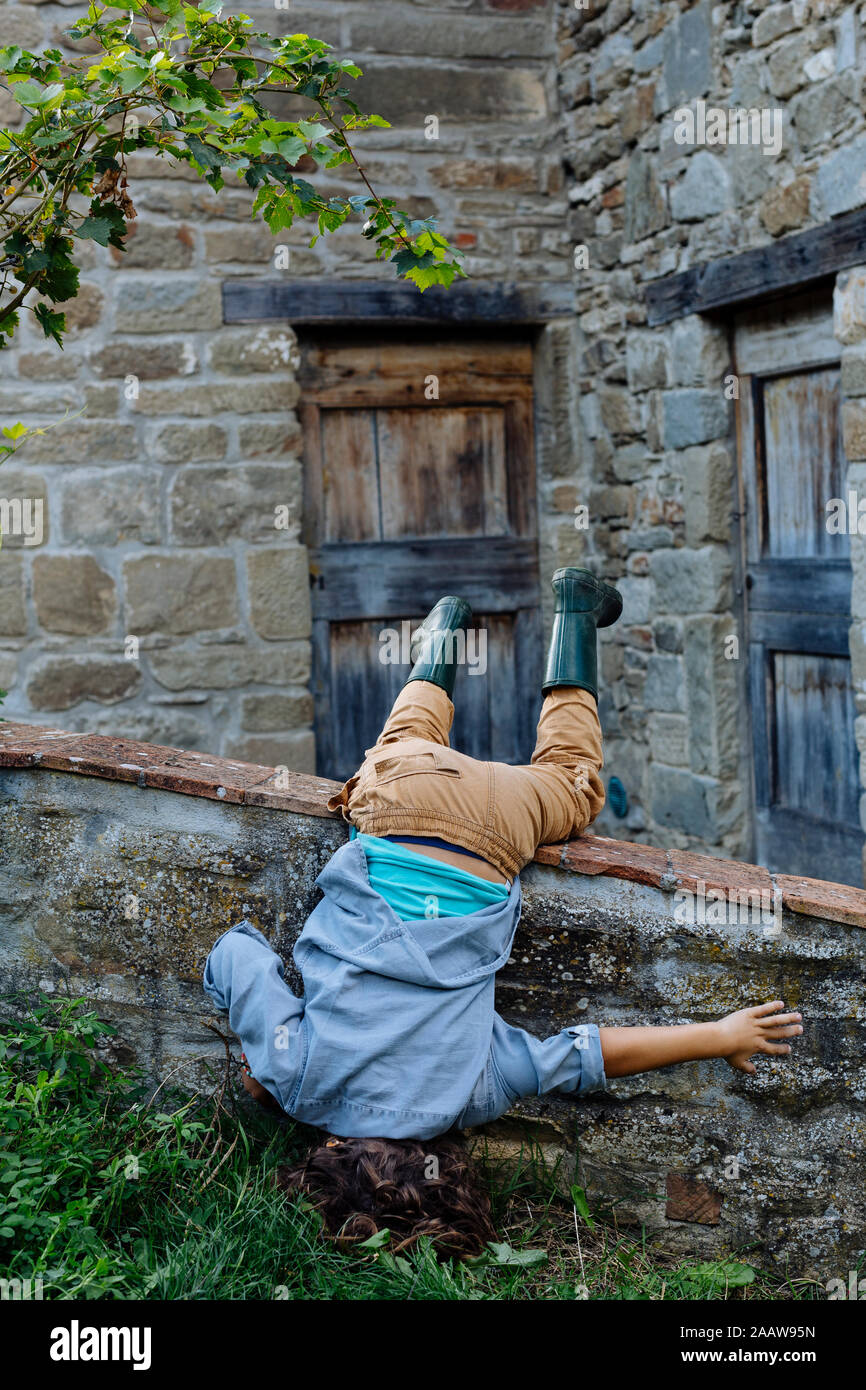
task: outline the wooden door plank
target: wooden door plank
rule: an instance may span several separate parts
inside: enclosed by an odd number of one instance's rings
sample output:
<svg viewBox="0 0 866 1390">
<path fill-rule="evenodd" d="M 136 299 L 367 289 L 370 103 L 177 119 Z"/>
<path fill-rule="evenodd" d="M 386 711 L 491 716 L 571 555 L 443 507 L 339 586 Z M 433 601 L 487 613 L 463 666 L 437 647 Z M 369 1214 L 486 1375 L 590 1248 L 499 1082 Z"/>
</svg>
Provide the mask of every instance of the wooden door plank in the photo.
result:
<svg viewBox="0 0 866 1390">
<path fill-rule="evenodd" d="M 538 600 L 538 560 L 536 543 L 507 537 L 490 537 L 479 542 L 449 539 L 424 539 L 382 543 L 375 546 L 346 543 L 318 548 L 310 558 L 315 579 L 312 590 L 313 615 L 335 621 L 372 617 L 401 618 L 420 609 L 426 612 L 444 592 L 464 595 L 478 612 L 501 613 L 536 607 Z"/>
<path fill-rule="evenodd" d="M 377 411 L 382 507 L 383 540 L 427 536 L 479 536 L 492 533 L 487 529 L 487 487 L 496 489 L 504 503 L 505 443 L 501 408 L 438 409 L 434 420 L 418 409 L 386 409 Z M 495 524 L 501 507 L 492 496 L 492 518 Z M 507 523 L 499 527 L 499 535 L 507 531 Z"/>
<path fill-rule="evenodd" d="M 319 407 L 311 402 L 305 402 L 298 409 L 303 441 L 303 506 L 302 535 L 305 544 L 309 549 L 319 544 L 322 536 L 323 496 L 323 476 L 322 451 Z"/>
<path fill-rule="evenodd" d="M 798 810 L 813 815 L 818 807 L 822 818 L 834 824 L 856 826 L 859 819 L 859 782 L 855 761 L 851 756 L 854 745 L 854 703 L 850 683 L 850 661 L 845 657 L 779 651 L 773 652 L 777 751 L 776 804 L 781 808 Z"/>
<path fill-rule="evenodd" d="M 374 413 L 366 409 L 320 410 L 321 454 L 321 519 L 319 533 L 323 543 L 369 541 L 381 539 L 382 531 Z"/>
<path fill-rule="evenodd" d="M 449 340 L 426 343 L 405 343 L 396 352 L 393 344 L 382 342 L 311 342 L 304 345 L 298 379 L 305 397 L 322 405 L 385 407 L 417 404 L 433 411 L 438 407 L 469 404 L 499 404 L 508 399 L 533 399 L 532 352 L 530 344 L 515 342 L 481 344 Z"/>
<path fill-rule="evenodd" d="M 772 734 L 770 693 L 768 687 L 771 674 L 765 645 L 759 641 L 749 641 L 749 679 L 750 709 L 753 734 L 753 783 L 756 809 L 769 809 L 771 802 L 772 764 L 772 753 L 775 743 Z M 759 840 L 759 851 L 763 847 Z"/>
<path fill-rule="evenodd" d="M 316 748 L 316 764 L 321 776 L 335 776 L 336 752 L 334 743 L 336 727 L 332 702 L 332 680 L 330 640 L 330 625 L 327 619 L 313 619 L 311 633 L 312 663 L 311 693 L 313 697 L 314 713 L 313 723 Z"/>
<path fill-rule="evenodd" d="M 817 613 L 849 618 L 852 581 L 850 566 L 846 561 L 824 560 L 818 565 L 809 559 L 787 557 L 759 562 L 749 568 L 749 612 L 768 610 L 795 613 Z"/>
<path fill-rule="evenodd" d="M 827 364 L 839 363 L 840 345 L 834 334 L 833 306 L 826 293 L 811 291 L 804 295 L 794 298 L 769 316 L 765 307 L 748 309 L 735 317 L 733 338 L 736 374 L 758 374 L 765 375 Z"/>
<path fill-rule="evenodd" d="M 751 612 L 749 634 L 772 651 L 809 652 L 819 654 L 849 656 L 850 621 L 846 618 L 830 614 L 806 614 L 767 610 Z"/>
<path fill-rule="evenodd" d="M 763 430 L 768 524 L 765 551 L 767 557 L 846 557 L 849 550 L 847 535 L 828 532 L 826 501 L 843 496 L 847 467 L 842 448 L 839 368 L 832 367 L 765 379 L 763 383 Z"/>
<path fill-rule="evenodd" d="M 761 559 L 763 538 L 762 503 L 758 482 L 761 471 L 757 419 L 760 413 L 760 384 L 758 378 L 745 375 L 739 378 L 739 404 L 736 412 L 741 516 L 741 538 L 744 549 L 744 569 Z"/>
<path fill-rule="evenodd" d="M 520 761 L 529 762 L 535 746 L 537 725 L 542 703 L 542 686 L 544 661 L 542 620 L 540 608 L 536 606 L 521 609 L 515 615 L 513 631 L 513 662 L 515 677 L 515 699 L 517 734 Z"/>
<path fill-rule="evenodd" d="M 534 409 L 532 399 L 510 400 L 506 407 L 506 442 L 508 505 L 511 528 L 515 535 L 529 538 L 537 536 L 537 490 L 534 443 Z"/>
</svg>

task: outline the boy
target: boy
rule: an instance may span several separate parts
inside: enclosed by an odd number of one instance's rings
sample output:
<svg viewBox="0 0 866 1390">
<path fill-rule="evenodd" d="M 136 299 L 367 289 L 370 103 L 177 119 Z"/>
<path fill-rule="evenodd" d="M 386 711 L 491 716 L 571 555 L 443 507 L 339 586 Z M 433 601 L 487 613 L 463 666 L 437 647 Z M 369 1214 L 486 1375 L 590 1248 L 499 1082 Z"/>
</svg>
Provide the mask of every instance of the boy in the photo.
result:
<svg viewBox="0 0 866 1390">
<path fill-rule="evenodd" d="M 441 598 L 422 625 L 423 647 L 375 745 L 331 804 L 353 827 L 351 840 L 336 852 L 317 880 L 324 896 L 307 920 L 293 952 L 304 981 L 304 999 L 295 997 L 283 980 L 283 965 L 259 931 L 244 922 L 219 938 L 205 965 L 205 990 L 228 1015 L 250 1061 L 246 1087 L 304 1122 L 343 1136 L 315 1149 L 287 1181 L 315 1196 L 331 1232 L 345 1240 L 367 1237 L 379 1221 L 400 1232 L 405 1246 L 430 1233 L 441 1251 L 471 1253 L 492 1237 L 479 1212 L 477 1191 L 451 1140 L 439 1149 L 451 1173 L 447 1183 L 422 1176 L 438 1136 L 497 1118 L 521 1096 L 602 1090 L 607 1079 L 690 1060 L 723 1056 L 736 1069 L 754 1073 L 753 1053 L 788 1054 L 787 1039 L 802 1032 L 801 1016 L 775 1001 L 731 1014 L 718 1022 L 662 1027 L 571 1026 L 543 1042 L 504 1022 L 494 1010 L 494 975 L 508 960 L 520 913 L 520 872 L 541 844 L 560 842 L 583 831 L 604 805 L 602 740 L 597 711 L 597 629 L 615 623 L 623 606 L 618 591 L 583 569 L 567 568 L 553 575 L 556 609 L 535 752 L 529 766 L 482 763 L 449 748 L 455 674 L 454 638 L 472 616 L 465 600 Z"/>
</svg>

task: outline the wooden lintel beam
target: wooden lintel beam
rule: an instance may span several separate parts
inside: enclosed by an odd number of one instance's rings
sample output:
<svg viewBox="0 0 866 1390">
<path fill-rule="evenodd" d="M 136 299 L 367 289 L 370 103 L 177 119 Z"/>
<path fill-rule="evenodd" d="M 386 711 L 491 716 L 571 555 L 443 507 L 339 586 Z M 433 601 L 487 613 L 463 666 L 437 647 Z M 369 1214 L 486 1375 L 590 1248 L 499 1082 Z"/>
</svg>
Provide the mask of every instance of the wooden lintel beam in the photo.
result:
<svg viewBox="0 0 866 1390">
<path fill-rule="evenodd" d="M 467 324 L 471 323 L 532 324 L 568 316 L 573 312 L 573 289 L 569 281 L 531 284 L 485 284 L 461 281 L 447 289 L 435 286 L 423 293 L 407 282 L 347 281 L 334 278 L 326 280 L 229 280 L 223 283 L 223 316 L 226 324 L 281 319 L 293 325 L 365 322 L 424 324 Z"/>
<path fill-rule="evenodd" d="M 852 266 L 866 262 L 866 210 L 858 209 L 805 232 L 788 236 L 735 256 L 704 263 L 686 271 L 648 284 L 645 291 L 649 326 L 656 326 L 693 313 L 701 313 L 749 303 L 789 290 L 805 288 Z"/>
</svg>

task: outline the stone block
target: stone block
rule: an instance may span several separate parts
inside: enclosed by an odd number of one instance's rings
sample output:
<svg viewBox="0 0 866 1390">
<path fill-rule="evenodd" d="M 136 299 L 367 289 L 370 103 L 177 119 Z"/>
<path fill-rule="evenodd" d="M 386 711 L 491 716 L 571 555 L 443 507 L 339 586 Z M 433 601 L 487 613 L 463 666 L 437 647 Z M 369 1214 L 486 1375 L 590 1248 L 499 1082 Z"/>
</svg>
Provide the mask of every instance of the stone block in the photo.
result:
<svg viewBox="0 0 866 1390">
<path fill-rule="evenodd" d="M 680 387 L 708 387 L 715 391 L 720 390 L 730 361 L 730 352 L 726 331 L 699 315 L 689 315 L 670 326 L 671 377 L 673 385 Z"/>
<path fill-rule="evenodd" d="M 238 440 L 242 457 L 249 459 L 264 458 L 279 458 L 298 451 L 302 442 L 300 425 L 296 416 L 287 411 L 282 413 L 280 419 L 275 420 L 251 422 L 241 419 L 238 423 Z"/>
<path fill-rule="evenodd" d="M 800 147 L 804 152 L 832 141 L 851 120 L 857 110 L 850 98 L 852 94 L 849 81 L 845 78 L 834 77 L 801 92 L 791 104 L 791 115 Z"/>
<path fill-rule="evenodd" d="M 823 218 L 832 217 L 862 206 L 866 200 L 866 136 L 862 136 L 827 155 L 819 164 L 815 178 L 815 186 Z"/>
<path fill-rule="evenodd" d="M 222 296 L 219 282 L 195 276 L 185 278 L 176 276 L 163 280 L 150 276 L 131 276 L 119 282 L 116 312 L 116 329 L 122 333 L 155 333 L 165 331 L 215 330 L 222 326 Z"/>
<path fill-rule="evenodd" d="M 215 371 L 229 373 L 241 373 L 260 372 L 267 373 L 284 372 L 298 365 L 300 359 L 295 336 L 289 329 L 281 326 L 263 325 L 256 328 L 224 331 L 213 338 L 209 348 L 209 362 Z"/>
<path fill-rule="evenodd" d="M 174 553 L 130 558 L 123 564 L 126 594 L 125 625 L 128 632 L 136 635 L 159 632 L 183 635 L 232 626 L 238 619 L 237 580 L 233 558 L 225 556 L 192 555 Z"/>
<path fill-rule="evenodd" d="M 866 460 L 866 401 L 854 399 L 843 401 L 842 408 L 843 441 L 846 458 L 851 462 Z"/>
<path fill-rule="evenodd" d="M 751 33 L 753 47 L 762 47 L 773 42 L 798 27 L 798 22 L 795 16 L 793 4 L 786 3 L 782 4 L 773 4 L 756 16 Z"/>
<path fill-rule="evenodd" d="M 43 476 L 16 467 L 11 462 L 3 465 L 0 475 L 0 562 L 13 550 L 35 550 L 47 543 L 50 538 L 50 520 L 46 480 Z"/>
<path fill-rule="evenodd" d="M 228 441 L 226 430 L 222 426 L 212 423 L 195 425 L 171 424 L 160 427 L 153 436 L 149 452 L 154 461 L 169 464 L 183 464 L 195 462 L 217 461 L 225 457 Z"/>
<path fill-rule="evenodd" d="M 148 382 L 144 384 L 134 405 L 137 413 L 148 416 L 173 415 L 206 419 L 226 411 L 242 414 L 287 410 L 293 408 L 299 398 L 299 388 L 292 377 L 271 374 L 253 379 L 207 383 L 191 382 L 186 384 L 158 385 Z"/>
<path fill-rule="evenodd" d="M 39 465 L 54 464 L 72 464 L 104 462 L 123 462 L 138 459 L 139 449 L 135 426 L 120 423 L 116 420 L 86 421 L 78 419 L 27 440 L 27 463 Z"/>
<path fill-rule="evenodd" d="M 711 778 L 698 776 L 690 772 L 657 763 L 650 766 L 650 813 L 655 824 L 665 830 L 679 830 L 704 843 L 713 843 L 719 839 L 720 829 L 717 802 L 717 783 Z"/>
<path fill-rule="evenodd" d="M 689 729 L 690 765 L 694 772 L 722 777 L 736 777 L 740 755 L 740 704 L 737 680 L 737 660 L 726 658 L 727 640 L 734 626 L 728 617 L 691 617 L 684 622 L 684 641 Z"/>
<path fill-rule="evenodd" d="M 289 771 L 315 774 L 315 739 L 311 729 L 277 734 L 231 737 L 225 740 L 223 751 L 225 756 L 238 758 L 272 767 L 286 767 Z"/>
<path fill-rule="evenodd" d="M 640 625 L 649 623 L 651 615 L 652 583 L 649 579 L 626 576 L 616 581 L 616 586 L 622 595 L 623 604 L 622 623 L 629 625 Z"/>
<path fill-rule="evenodd" d="M 300 524 L 302 484 L 300 464 L 291 460 L 284 464 L 236 465 L 228 469 L 186 468 L 177 472 L 169 494 L 172 537 L 176 543 L 187 546 L 219 544 L 235 540 L 274 542 L 286 534 L 295 535 Z"/>
<path fill-rule="evenodd" d="M 109 378 L 133 376 L 139 380 L 167 378 L 173 379 L 190 374 L 197 370 L 198 364 L 195 351 L 190 340 L 179 338 L 147 340 L 126 340 L 113 338 L 106 344 L 91 352 L 88 359 L 96 372 Z"/>
<path fill-rule="evenodd" d="M 110 627 L 116 612 L 116 588 L 113 578 L 89 555 L 54 555 L 42 554 L 35 557 L 33 564 L 33 596 L 37 619 L 41 626 L 48 631 L 74 635 L 92 635 L 104 632 Z"/>
<path fill-rule="evenodd" d="M 111 247 L 111 262 L 118 268 L 126 270 L 150 269 L 162 272 L 188 269 L 196 259 L 196 246 L 195 233 L 191 227 L 183 223 L 169 222 L 159 223 L 139 218 L 129 224 L 129 229 L 124 239 L 124 251 Z"/>
<path fill-rule="evenodd" d="M 779 43 L 770 55 L 767 64 L 767 72 L 770 91 L 776 97 L 786 99 L 803 87 L 808 80 L 806 66 L 813 50 L 813 31 L 802 31 Z"/>
<path fill-rule="evenodd" d="M 631 156 L 626 177 L 624 234 L 627 241 L 632 243 L 640 241 L 665 227 L 669 219 L 664 197 L 659 187 L 652 159 L 641 148 Z"/>
<path fill-rule="evenodd" d="M 35 710 L 64 710 L 84 700 L 94 700 L 104 704 L 114 704 L 135 694 L 141 682 L 141 674 L 137 663 L 123 659 L 95 656 L 61 656 L 49 655 L 38 658 L 28 670 L 26 688 L 27 698 Z"/>
<path fill-rule="evenodd" d="M 137 466 L 126 468 L 75 471 L 63 477 L 61 483 L 61 519 L 63 540 L 91 545 L 114 546 L 125 540 L 134 540 L 144 544 L 158 543 L 163 539 L 162 532 L 159 473 Z"/>
<path fill-rule="evenodd" d="M 844 349 L 841 356 L 841 388 L 843 396 L 852 397 L 866 396 L 866 343 L 857 347 L 852 347 Z"/>
<path fill-rule="evenodd" d="M 719 546 L 705 546 L 696 550 L 681 548 L 660 549 L 652 553 L 649 570 L 656 586 L 655 607 L 659 614 L 692 614 L 702 612 L 714 612 L 729 609 L 732 598 L 732 574 L 730 556 Z"/>
<path fill-rule="evenodd" d="M 0 637 L 11 637 L 24 635 L 27 631 L 27 615 L 25 602 L 24 571 L 23 561 L 20 556 L 9 553 L 4 545 L 0 552 Z M 7 688 L 1 681 L 0 687 Z"/>
<path fill-rule="evenodd" d="M 308 558 L 306 548 L 288 543 L 284 546 L 247 552 L 246 560 L 251 623 L 258 635 L 268 639 L 295 639 L 309 636 L 311 629 L 311 617 Z"/>
<path fill-rule="evenodd" d="M 72 337 L 97 325 L 102 318 L 105 298 L 102 290 L 95 284 L 82 281 L 77 296 L 69 301 L 58 302 L 54 308 L 66 316 L 66 334 Z"/>
<path fill-rule="evenodd" d="M 156 681 L 168 690 L 186 691 L 198 688 L 227 690 L 251 684 L 302 685 L 310 679 L 311 657 L 309 641 L 296 641 L 279 646 L 255 647 L 240 643 L 186 646 L 146 652 L 145 660 Z"/>
<path fill-rule="evenodd" d="M 543 74 L 524 68 L 487 64 L 482 68 L 452 62 L 444 67 L 404 60 L 398 64 L 368 61 L 364 65 L 364 76 L 353 84 L 353 97 L 363 110 L 386 111 L 392 125 L 415 126 L 421 133 L 426 113 L 435 112 L 440 120 L 467 122 L 491 120 L 502 123 L 504 113 L 509 122 L 530 122 L 543 119 L 548 114 Z"/>
<path fill-rule="evenodd" d="M 289 230 L 274 235 L 265 224 L 253 224 L 249 226 L 214 227 L 207 224 L 205 231 L 205 257 L 210 264 L 238 264 L 253 265 L 271 269 L 277 246 L 288 246 Z M 288 271 L 293 274 L 301 273 L 301 262 L 307 253 L 299 252 L 293 245 L 289 251 Z"/>
<path fill-rule="evenodd" d="M 706 150 L 701 149 L 691 154 L 688 160 L 685 176 L 672 188 L 670 197 L 671 213 L 678 222 L 701 222 L 727 209 L 731 204 L 731 192 L 730 177 L 724 160 Z"/>
<path fill-rule="evenodd" d="M 662 396 L 664 446 L 669 449 L 677 449 L 708 442 L 726 436 L 729 428 L 729 408 L 721 389 L 705 390 L 685 388 L 665 391 Z"/>
<path fill-rule="evenodd" d="M 686 697 L 685 674 L 682 659 L 675 655 L 654 653 L 649 656 L 644 691 L 644 703 L 647 709 L 666 712 L 684 712 L 686 708 Z"/>
<path fill-rule="evenodd" d="M 471 58 L 493 60 L 550 57 L 551 37 L 548 25 L 540 18 L 513 18 L 492 23 L 484 16 L 453 14 L 444 23 L 442 13 L 420 14 L 401 10 L 376 12 L 350 10 L 347 43 L 350 52 L 439 56 L 450 61 Z M 513 13 L 523 9 L 538 8 L 537 0 L 525 5 L 516 0 L 505 0 L 495 7 Z"/>
<path fill-rule="evenodd" d="M 266 733 L 297 728 L 311 723 L 313 716 L 313 702 L 309 691 L 297 689 L 278 693 L 255 694 L 243 696 L 241 703 L 241 722 L 244 729 L 254 733 Z"/>
<path fill-rule="evenodd" d="M 707 446 L 698 446 L 685 450 L 682 457 L 683 503 L 687 546 L 698 547 L 709 541 L 729 542 L 731 537 L 731 517 L 734 497 L 735 465 L 729 451 L 720 444 L 715 443 Z"/>
<path fill-rule="evenodd" d="M 848 271 L 843 271 L 837 276 L 834 288 L 834 337 L 845 346 L 861 343 L 866 336 L 866 266 L 861 266 Z"/>
<path fill-rule="evenodd" d="M 663 712 L 653 712 L 648 717 L 649 750 L 653 760 L 675 767 L 689 767 L 689 727 L 687 718 L 682 714 Z"/>
<path fill-rule="evenodd" d="M 759 211 L 761 221 L 771 235 L 778 236 L 785 232 L 803 227 L 809 218 L 811 187 L 811 179 L 804 175 L 786 183 L 769 189 L 762 198 Z"/>
<path fill-rule="evenodd" d="M 633 391 L 638 391 L 667 386 L 669 382 L 669 347 L 665 332 L 633 330 L 626 337 L 626 364 L 629 388 Z"/>
<path fill-rule="evenodd" d="M 712 78 L 712 9 L 707 0 L 702 1 L 680 14 L 674 21 L 669 23 L 663 31 L 664 82 L 667 110 L 708 92 Z"/>
</svg>

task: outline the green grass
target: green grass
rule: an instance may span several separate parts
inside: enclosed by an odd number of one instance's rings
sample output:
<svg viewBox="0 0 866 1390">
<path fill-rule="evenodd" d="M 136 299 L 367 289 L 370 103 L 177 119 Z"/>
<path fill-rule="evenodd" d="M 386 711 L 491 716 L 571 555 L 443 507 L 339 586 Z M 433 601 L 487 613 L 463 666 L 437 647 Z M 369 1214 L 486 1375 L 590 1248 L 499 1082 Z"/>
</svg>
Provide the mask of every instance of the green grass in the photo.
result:
<svg viewBox="0 0 866 1390">
<path fill-rule="evenodd" d="M 321 1238 L 317 1216 L 303 1201 L 289 1202 L 273 1185 L 273 1169 L 296 1158 L 312 1137 L 303 1127 L 250 1112 L 235 1103 L 228 1066 L 210 1094 L 189 1098 L 152 1095 L 135 1072 L 116 1073 L 99 1060 L 99 1038 L 114 1031 L 79 1001 L 44 1000 L 37 1009 L 17 1009 L 15 1019 L 0 1026 L 0 1278 L 41 1279 L 45 1299 L 559 1300 L 591 1299 L 824 1299 L 824 1290 L 813 1283 L 781 1281 L 737 1260 L 691 1263 L 675 1259 L 648 1240 L 621 1233 L 610 1215 L 604 1220 L 590 1213 L 579 1188 L 566 1200 L 533 1154 L 517 1173 L 486 1169 L 500 1240 L 474 1264 L 439 1263 L 429 1246 L 395 1258 L 384 1243 L 346 1255 Z"/>
</svg>

